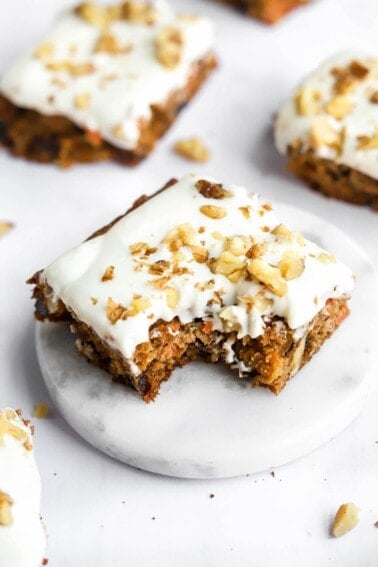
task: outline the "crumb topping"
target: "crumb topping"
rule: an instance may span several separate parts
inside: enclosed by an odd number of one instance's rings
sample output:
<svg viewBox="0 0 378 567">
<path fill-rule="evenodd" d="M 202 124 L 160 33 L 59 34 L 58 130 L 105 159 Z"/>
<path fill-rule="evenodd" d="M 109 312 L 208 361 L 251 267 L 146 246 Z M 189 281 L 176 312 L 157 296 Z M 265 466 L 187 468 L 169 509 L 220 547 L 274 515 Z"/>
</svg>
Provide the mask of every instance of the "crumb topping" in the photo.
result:
<svg viewBox="0 0 378 567">
<path fill-rule="evenodd" d="M 320 157 L 333 160 L 378 179 L 378 126 L 378 58 L 358 57 L 343 54 L 334 57 L 327 61 L 305 79 L 292 98 L 284 104 L 278 115 L 275 127 L 275 139 L 278 150 L 284 154 L 290 146 L 306 150 L 311 149 Z"/>
</svg>

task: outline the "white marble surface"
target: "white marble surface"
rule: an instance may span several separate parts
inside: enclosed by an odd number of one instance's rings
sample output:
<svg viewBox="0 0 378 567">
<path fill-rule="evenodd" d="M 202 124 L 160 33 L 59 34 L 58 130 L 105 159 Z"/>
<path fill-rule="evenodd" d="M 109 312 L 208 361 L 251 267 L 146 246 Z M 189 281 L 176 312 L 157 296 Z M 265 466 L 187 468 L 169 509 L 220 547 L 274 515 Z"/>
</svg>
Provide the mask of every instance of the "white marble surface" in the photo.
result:
<svg viewBox="0 0 378 567">
<path fill-rule="evenodd" d="M 168 382 L 164 384 L 155 403 L 147 405 L 131 389 L 112 383 L 106 373 L 90 365 L 76 353 L 68 324 L 37 324 L 36 334 L 37 354 L 45 382 L 52 399 L 68 423 L 85 439 L 100 450 L 121 461 L 144 470 L 171 476 L 191 478 L 220 478 L 252 473 L 282 465 L 306 454 L 333 438 L 357 416 L 371 384 L 376 362 L 374 328 L 378 315 L 377 278 L 373 267 L 362 250 L 345 234 L 320 218 L 292 207 L 280 205 L 277 212 L 285 225 L 300 230 L 320 245 L 330 250 L 340 259 L 348 261 L 358 280 L 351 301 L 351 315 L 321 351 L 289 384 L 277 398 L 267 390 L 250 388 L 247 383 L 236 379 L 224 366 L 195 363 L 176 370 Z M 365 327 L 366 334 L 356 334 L 354 329 Z"/>
<path fill-rule="evenodd" d="M 329 200 L 307 189 L 284 172 L 284 162 L 273 149 L 269 132 L 273 113 L 297 81 L 321 60 L 337 50 L 354 49 L 370 51 L 376 43 L 378 5 L 370 0 L 317 0 L 312 7 L 299 10 L 277 28 L 266 29 L 221 6 L 204 0 L 174 0 L 182 8 L 195 7 L 215 19 L 219 30 L 220 68 L 163 141 L 149 161 L 132 171 L 110 164 L 59 171 L 52 167 L 32 165 L 0 153 L 0 216 L 16 222 L 16 229 L 0 241 L 1 290 L 0 349 L 1 374 L 0 405 L 21 406 L 30 415 L 36 402 L 48 399 L 36 359 L 30 293 L 23 280 L 125 208 L 143 191 L 152 192 L 174 174 L 178 176 L 191 169 L 257 189 L 267 197 L 308 209 L 344 230 L 360 244 L 378 267 L 377 213 Z M 177 567 L 273 567 L 326 567 L 376 567 L 378 554 L 377 505 L 378 432 L 376 413 L 378 390 L 371 393 L 359 417 L 341 435 L 308 456 L 275 470 L 274 479 L 268 472 L 225 480 L 180 480 L 145 473 L 108 458 L 77 437 L 53 409 L 49 419 L 37 421 L 36 454 L 43 479 L 42 511 L 48 527 L 50 564 L 55 567 L 94 565 L 101 567 Z M 11 57 L 39 37 L 58 8 L 69 4 L 63 0 L 14 0 L 3 7 L 0 22 L 0 74 Z M 213 159 L 208 165 L 193 167 L 169 151 L 177 137 L 200 133 L 213 149 Z M 341 540 L 329 539 L 328 530 L 332 515 L 341 502 L 353 501 L 362 509 L 360 525 Z M 367 333 L 363 326 L 355 329 L 356 337 Z M 378 342 L 376 329 L 371 335 Z"/>
</svg>

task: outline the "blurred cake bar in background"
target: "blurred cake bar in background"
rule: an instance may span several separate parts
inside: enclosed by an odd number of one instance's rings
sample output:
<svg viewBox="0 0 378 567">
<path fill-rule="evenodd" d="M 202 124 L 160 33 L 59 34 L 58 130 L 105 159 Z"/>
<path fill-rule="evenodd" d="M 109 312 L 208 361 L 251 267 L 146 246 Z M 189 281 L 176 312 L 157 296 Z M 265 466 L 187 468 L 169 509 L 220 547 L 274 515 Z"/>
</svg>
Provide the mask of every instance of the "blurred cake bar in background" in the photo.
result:
<svg viewBox="0 0 378 567">
<path fill-rule="evenodd" d="M 295 8 L 302 6 L 310 2 L 312 0 L 219 0 L 225 3 L 232 5 L 241 10 L 250 16 L 268 24 L 274 24 L 282 18 L 289 12 Z"/>
<path fill-rule="evenodd" d="M 333 256 L 279 222 L 270 204 L 237 185 L 223 185 L 211 179 L 189 174 L 178 181 L 173 180 L 151 198 L 142 198 L 124 215 L 97 232 L 87 241 L 63 255 L 44 270 L 34 275 L 29 282 L 33 284 L 37 319 L 54 321 L 67 320 L 71 322 L 71 330 L 77 334 L 77 349 L 90 361 L 108 371 L 114 379 L 132 385 L 146 402 L 154 399 L 162 383 L 174 369 L 198 358 L 211 362 L 223 361 L 253 385 L 262 385 L 278 393 L 292 376 L 312 357 L 348 314 L 347 301 L 354 284 L 353 272 Z"/>
<path fill-rule="evenodd" d="M 275 123 L 275 144 L 281 154 L 287 155 L 289 169 L 304 180 L 309 186 L 325 195 L 360 205 L 368 205 L 378 211 L 378 58 L 363 56 L 357 54 L 343 53 L 330 58 L 305 79 L 289 100 L 282 105 Z"/>
<path fill-rule="evenodd" d="M 32 431 L 28 422 L 20 417 L 20 412 L 9 408 L 0 409 L 0 566 L 5 567 L 39 567 L 47 562 L 43 558 L 46 546 L 46 539 L 39 512 L 40 506 L 41 483 L 33 453 Z"/>
<path fill-rule="evenodd" d="M 127 165 L 136 164 L 152 151 L 156 142 L 170 126 L 180 111 L 190 100 L 216 65 L 213 49 L 214 39 L 213 27 L 209 21 L 198 16 L 174 13 L 164 1 L 146 2 L 127 0 L 117 5 L 102 5 L 89 2 L 64 12 L 47 35 L 35 46 L 17 60 L 0 79 L 0 143 L 15 155 L 42 162 L 54 162 L 62 166 L 68 166 L 76 162 L 89 162 L 112 159 Z"/>
</svg>

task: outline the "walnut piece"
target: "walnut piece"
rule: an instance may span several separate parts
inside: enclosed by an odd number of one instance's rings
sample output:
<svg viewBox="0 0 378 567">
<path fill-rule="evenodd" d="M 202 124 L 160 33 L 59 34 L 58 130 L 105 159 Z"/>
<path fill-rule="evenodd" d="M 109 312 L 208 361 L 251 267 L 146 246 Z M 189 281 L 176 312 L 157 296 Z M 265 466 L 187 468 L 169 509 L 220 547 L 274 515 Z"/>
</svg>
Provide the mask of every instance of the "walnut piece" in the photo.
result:
<svg viewBox="0 0 378 567">
<path fill-rule="evenodd" d="M 315 115 L 320 113 L 321 107 L 321 101 L 322 97 L 321 92 L 315 89 L 310 88 L 306 87 L 302 87 L 297 93 L 295 97 L 295 102 L 297 113 L 302 116 L 310 116 Z"/>
<path fill-rule="evenodd" d="M 319 118 L 312 124 L 311 129 L 310 136 L 310 140 L 315 149 L 325 145 L 333 148 L 339 150 L 341 146 L 342 142 L 342 132 L 336 131 L 329 123 L 326 118 Z"/>
<path fill-rule="evenodd" d="M 12 223 L 5 221 L 0 221 L 0 237 L 5 235 L 7 233 L 12 229 L 14 225 Z"/>
<path fill-rule="evenodd" d="M 207 162 L 210 158 L 210 152 L 203 142 L 197 137 L 192 137 L 194 138 L 190 138 L 179 140 L 174 144 L 174 149 L 176 153 L 192 161 L 201 162 Z"/>
<path fill-rule="evenodd" d="M 54 51 L 54 46 L 53 42 L 49 41 L 50 42 L 45 42 L 39 45 L 34 52 L 34 56 L 38 59 L 43 60 L 49 59 L 53 55 Z"/>
<path fill-rule="evenodd" d="M 342 120 L 346 116 L 353 110 L 354 106 L 353 102 L 348 95 L 337 95 L 329 102 L 326 108 L 327 113 L 337 120 Z"/>
<path fill-rule="evenodd" d="M 243 276 L 245 268 L 247 263 L 245 259 L 241 259 L 241 258 L 233 254 L 230 251 L 226 250 L 221 253 L 219 257 L 211 260 L 209 266 L 212 272 L 216 274 L 220 274 L 225 275 L 233 284 L 240 280 Z"/>
<path fill-rule="evenodd" d="M 355 504 L 351 503 L 347 503 L 341 505 L 338 510 L 335 517 L 331 528 L 331 532 L 334 537 L 339 537 L 343 535 L 351 530 L 358 524 L 359 520 L 359 508 Z"/>
<path fill-rule="evenodd" d="M 39 419 L 43 419 L 47 417 L 49 409 L 47 403 L 43 402 L 39 402 L 41 403 L 36 404 L 34 409 L 33 416 L 34 417 Z"/>
<path fill-rule="evenodd" d="M 221 199 L 232 196 L 231 192 L 223 188 L 221 184 L 217 183 L 213 183 L 207 180 L 203 179 L 197 181 L 195 185 L 196 188 L 202 196 L 206 198 Z"/>
<path fill-rule="evenodd" d="M 332 69 L 331 73 L 335 79 L 334 90 L 336 94 L 344 94 L 353 91 L 358 85 L 362 80 L 366 79 L 369 74 L 369 69 L 358 61 L 352 61 L 349 65 L 344 68 L 336 68 Z"/>
<path fill-rule="evenodd" d="M 358 149 L 361 150 L 366 150 L 377 149 L 378 147 L 378 131 L 371 136 L 359 136 L 357 140 L 358 140 Z"/>
<path fill-rule="evenodd" d="M 113 265 L 111 265 L 107 267 L 103 275 L 102 276 L 101 281 L 104 282 L 111 280 L 114 278 L 114 274 L 115 268 Z"/>
<path fill-rule="evenodd" d="M 279 268 L 271 266 L 259 259 L 253 259 L 247 266 L 248 272 L 260 282 L 264 284 L 272 293 L 282 298 L 286 293 L 288 288 L 285 280 L 282 276 Z"/>
<path fill-rule="evenodd" d="M 298 278 L 303 273 L 305 266 L 304 259 L 298 256 L 294 253 L 289 253 L 289 252 L 284 255 L 278 266 L 281 273 L 285 280 L 292 280 Z"/>
<path fill-rule="evenodd" d="M 157 14 L 156 10 L 151 3 L 147 2 L 135 2 L 131 0 L 127 0 L 123 2 L 121 9 L 121 18 L 125 19 L 134 23 L 144 24 L 151 25 L 155 23 L 157 19 Z"/>
<path fill-rule="evenodd" d="M 12 509 L 13 501 L 9 494 L 0 491 L 0 526 L 10 526 L 13 522 Z"/>
<path fill-rule="evenodd" d="M 155 44 L 155 51 L 157 60 L 164 66 L 170 69 L 174 69 L 179 65 L 181 60 L 184 41 L 181 31 L 173 26 L 166 26 L 158 31 Z"/>
<path fill-rule="evenodd" d="M 212 219 L 219 219 L 223 218 L 228 215 L 227 214 L 227 210 L 225 208 L 214 205 L 204 205 L 200 207 L 200 212 L 206 216 Z"/>
<path fill-rule="evenodd" d="M 176 288 L 172 287 L 167 287 L 165 291 L 166 299 L 167 306 L 172 309 L 176 308 L 178 304 L 179 296 L 178 290 Z"/>
</svg>

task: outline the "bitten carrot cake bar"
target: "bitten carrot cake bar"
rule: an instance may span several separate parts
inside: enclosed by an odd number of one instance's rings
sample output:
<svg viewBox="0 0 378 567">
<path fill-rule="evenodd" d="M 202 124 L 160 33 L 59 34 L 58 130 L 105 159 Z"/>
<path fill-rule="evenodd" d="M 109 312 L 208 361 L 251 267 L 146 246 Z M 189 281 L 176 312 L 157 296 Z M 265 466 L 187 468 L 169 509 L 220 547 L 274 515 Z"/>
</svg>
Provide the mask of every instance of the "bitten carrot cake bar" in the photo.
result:
<svg viewBox="0 0 378 567">
<path fill-rule="evenodd" d="M 275 126 L 275 142 L 280 153 L 288 156 L 288 166 L 291 171 L 300 177 L 311 187 L 328 196 L 362 205 L 369 205 L 378 211 L 378 58 L 361 56 L 344 52 L 329 59 L 303 81 L 292 97 L 283 105 L 278 115 Z"/>
<path fill-rule="evenodd" d="M 127 0 L 117 5 L 103 5 L 87 2 L 63 13 L 49 34 L 5 72 L 0 81 L 0 143 L 16 155 L 41 162 L 54 162 L 64 167 L 76 163 L 112 159 L 128 165 L 136 164 L 151 152 L 155 144 L 175 119 L 178 113 L 194 95 L 216 64 L 212 51 L 214 42 L 212 25 L 208 20 L 192 15 L 174 13 L 164 1 L 147 2 Z"/>
<path fill-rule="evenodd" d="M 178 181 L 173 180 L 151 198 L 141 198 L 131 210 L 35 275 L 29 282 L 35 285 L 36 317 L 40 320 L 70 319 L 72 331 L 77 334 L 77 349 L 89 360 L 108 371 L 114 379 L 131 384 L 146 402 L 155 399 L 162 381 L 167 380 L 173 369 L 199 357 L 212 362 L 223 361 L 254 385 L 266 386 L 277 394 L 285 384 L 314 354 L 348 314 L 347 301 L 355 279 L 350 270 L 333 256 L 278 222 L 271 205 L 237 185 L 223 185 L 211 179 L 188 174 Z"/>
<path fill-rule="evenodd" d="M 33 453 L 32 432 L 29 423 L 20 417 L 19 412 L 9 408 L 0 409 L 0 563 L 2 567 L 38 567 L 43 564 L 43 556 L 46 545 L 45 533 L 39 515 L 41 484 Z"/>
<path fill-rule="evenodd" d="M 268 24 L 274 24 L 282 18 L 289 12 L 295 8 L 302 6 L 308 3 L 311 0 L 221 0 L 221 1 L 234 6 L 245 12 L 250 16 L 258 19 Z"/>
</svg>

